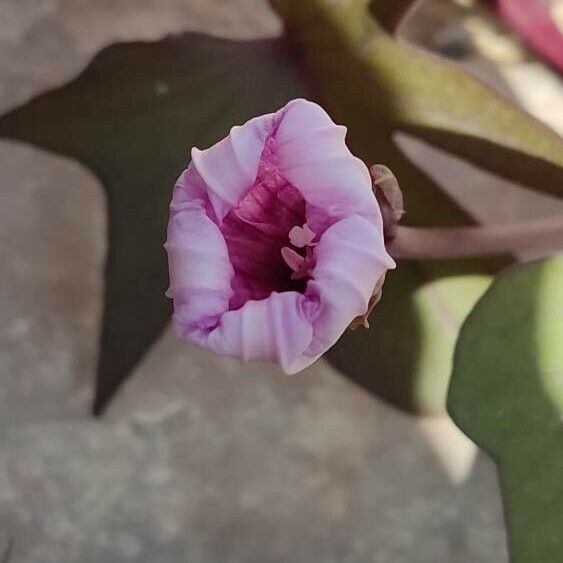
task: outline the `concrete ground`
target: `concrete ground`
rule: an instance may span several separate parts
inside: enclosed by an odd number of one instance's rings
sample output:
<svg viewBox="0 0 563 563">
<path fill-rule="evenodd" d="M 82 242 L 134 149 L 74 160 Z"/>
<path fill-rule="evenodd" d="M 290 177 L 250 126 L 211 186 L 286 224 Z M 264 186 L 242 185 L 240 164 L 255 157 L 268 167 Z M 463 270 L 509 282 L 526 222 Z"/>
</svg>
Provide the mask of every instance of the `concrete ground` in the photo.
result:
<svg viewBox="0 0 563 563">
<path fill-rule="evenodd" d="M 269 365 L 245 366 L 178 342 L 167 331 L 101 421 L 88 416 L 97 345 L 105 245 L 105 206 L 98 180 L 77 163 L 17 143 L 2 141 L 0 145 L 0 318 L 0 553 L 12 544 L 11 563 L 125 563 L 454 563 L 507 561 L 501 504 L 494 465 L 455 430 L 448 420 L 423 420 L 408 416 L 365 394 L 321 360 L 300 376 L 289 378 Z M 0 0 L 0 112 L 74 76 L 100 47 L 115 40 L 149 38 L 188 28 L 241 37 L 274 34 L 280 25 L 261 0 Z M 403 139 L 407 151 L 431 165 L 443 180 L 468 176 L 462 163 L 448 159 L 409 139 Z M 475 190 L 484 190 L 491 179 L 472 171 Z M 486 220 L 490 206 L 476 206 L 474 212 Z M 530 209 L 530 205 L 515 204 L 513 210 Z"/>
</svg>

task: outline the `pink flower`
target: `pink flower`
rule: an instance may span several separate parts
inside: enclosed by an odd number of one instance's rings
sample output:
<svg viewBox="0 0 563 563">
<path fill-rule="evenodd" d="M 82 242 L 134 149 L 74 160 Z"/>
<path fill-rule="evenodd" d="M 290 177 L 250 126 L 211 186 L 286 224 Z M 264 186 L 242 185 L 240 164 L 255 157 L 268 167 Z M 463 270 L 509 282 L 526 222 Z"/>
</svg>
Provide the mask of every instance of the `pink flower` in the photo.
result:
<svg viewBox="0 0 563 563">
<path fill-rule="evenodd" d="M 168 295 L 174 299 L 174 325 L 178 336 L 220 353 L 247 361 L 261 360 L 279 363 L 286 372 L 295 373 L 307 367 L 334 344 L 354 318 L 365 313 L 374 287 L 382 275 L 395 265 L 384 246 L 381 213 L 372 191 L 370 175 L 365 165 L 350 153 L 345 144 L 346 127 L 335 125 L 321 106 L 297 98 L 276 113 L 264 115 L 232 128 L 228 137 L 206 150 L 192 149 L 192 162 L 177 181 L 173 194 L 166 247 L 168 253 L 171 281 Z"/>
<path fill-rule="evenodd" d="M 563 72 L 563 27 L 561 14 L 563 10 L 558 0 L 496 0 L 502 16 L 533 48 Z"/>
</svg>

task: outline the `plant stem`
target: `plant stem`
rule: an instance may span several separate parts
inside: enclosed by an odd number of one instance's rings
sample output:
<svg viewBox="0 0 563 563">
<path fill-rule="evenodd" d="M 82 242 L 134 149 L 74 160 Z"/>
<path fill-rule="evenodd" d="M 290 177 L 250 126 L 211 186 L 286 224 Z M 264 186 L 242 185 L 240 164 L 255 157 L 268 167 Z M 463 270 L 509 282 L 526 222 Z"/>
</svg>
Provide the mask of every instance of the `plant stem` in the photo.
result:
<svg viewBox="0 0 563 563">
<path fill-rule="evenodd" d="M 563 251 L 563 215 L 554 217 L 502 225 L 446 228 L 422 228 L 398 226 L 393 240 L 389 243 L 388 248 L 393 257 L 400 259 L 447 259 L 473 257 L 500 254 L 511 254 L 532 251 L 550 252 L 559 249 Z"/>
</svg>

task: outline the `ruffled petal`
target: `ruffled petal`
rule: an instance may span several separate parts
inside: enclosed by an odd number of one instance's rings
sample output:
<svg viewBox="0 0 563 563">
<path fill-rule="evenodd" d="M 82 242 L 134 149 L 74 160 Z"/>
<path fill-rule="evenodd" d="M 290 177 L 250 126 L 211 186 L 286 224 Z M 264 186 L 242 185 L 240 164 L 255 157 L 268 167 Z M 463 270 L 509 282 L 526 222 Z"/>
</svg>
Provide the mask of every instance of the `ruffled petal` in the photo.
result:
<svg viewBox="0 0 563 563">
<path fill-rule="evenodd" d="M 395 263 L 385 250 L 382 231 L 371 222 L 360 216 L 353 216 L 341 220 L 327 229 L 315 249 L 316 264 L 312 274 L 313 278 L 308 284 L 306 295 L 315 296 L 320 300 L 320 307 L 314 320 L 314 339 L 308 351 L 309 355 L 322 354 L 336 342 L 354 318 L 365 313 L 373 290 L 378 280 L 387 270 L 395 267 Z"/>
<path fill-rule="evenodd" d="M 335 124 L 324 110 L 316 104 L 302 99 L 297 99 L 289 103 L 283 110 L 283 116 L 275 132 L 279 171 L 287 180 L 301 191 L 307 202 L 324 210 L 330 216 L 338 218 L 353 214 L 377 218 L 379 211 L 372 189 L 371 180 L 367 167 L 349 151 L 345 143 L 346 128 Z"/>
<path fill-rule="evenodd" d="M 169 223 L 167 241 L 165 245 L 168 255 L 170 278 L 170 285 L 167 295 L 174 299 L 174 322 L 178 335 L 187 339 L 193 330 L 216 325 L 221 314 L 227 310 L 232 291 L 230 282 L 234 272 L 228 256 L 226 244 L 220 230 L 207 215 L 202 205 L 196 201 L 182 203 L 181 209 L 174 214 Z"/>
<path fill-rule="evenodd" d="M 346 129 L 335 125 L 322 108 L 305 100 L 295 100 L 277 113 L 259 117 L 232 129 L 228 137 L 207 150 L 192 150 L 193 161 L 177 182 L 172 200 L 167 245 L 171 282 L 168 294 L 174 299 L 174 325 L 179 336 L 221 353 L 250 361 L 276 361 L 287 373 L 295 373 L 311 364 L 334 343 L 354 318 L 365 313 L 373 288 L 382 274 L 395 265 L 384 247 L 381 214 L 372 191 L 369 172 L 362 162 L 351 154 L 345 144 Z M 297 263 L 294 248 L 306 248 L 302 266 Z M 314 231 L 314 241 L 303 225 Z"/>
<path fill-rule="evenodd" d="M 252 119 L 240 126 L 233 127 L 228 136 L 211 147 L 204 150 L 193 148 L 191 154 L 193 164 L 208 188 L 208 196 L 219 222 L 239 200 L 245 192 L 253 183 L 256 177 L 261 156 L 265 142 L 275 126 L 275 114 L 267 114 Z"/>
<path fill-rule="evenodd" d="M 211 207 L 207 193 L 207 186 L 191 162 L 187 169 L 183 171 L 177 180 L 174 187 L 172 199 L 170 205 L 170 217 L 172 218 L 179 212 L 187 208 L 191 208 L 195 204 L 205 208 L 209 215 L 213 218 L 215 213 Z"/>
<path fill-rule="evenodd" d="M 313 362 L 316 358 L 304 354 L 313 339 L 313 329 L 310 318 L 314 313 L 315 303 L 303 295 L 296 292 L 273 293 L 266 299 L 258 301 L 249 301 L 240 309 L 223 314 L 219 325 L 214 330 L 208 331 L 201 330 L 194 339 L 200 344 L 222 354 L 240 358 L 246 361 L 268 361 L 278 363 L 288 373 L 295 373 Z"/>
</svg>

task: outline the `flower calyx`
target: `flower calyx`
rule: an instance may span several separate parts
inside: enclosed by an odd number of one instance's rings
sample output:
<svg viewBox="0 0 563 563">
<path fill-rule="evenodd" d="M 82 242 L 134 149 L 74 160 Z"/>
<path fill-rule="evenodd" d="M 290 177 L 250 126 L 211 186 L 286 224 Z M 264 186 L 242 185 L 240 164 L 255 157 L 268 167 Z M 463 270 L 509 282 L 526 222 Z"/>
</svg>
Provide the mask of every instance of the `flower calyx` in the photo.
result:
<svg viewBox="0 0 563 563">
<path fill-rule="evenodd" d="M 385 242 L 391 242 L 396 234 L 397 226 L 402 217 L 406 213 L 404 209 L 403 195 L 396 177 L 387 166 L 381 164 L 377 164 L 370 167 L 370 171 L 374 193 L 379 204 L 383 220 L 383 227 Z"/>
</svg>

